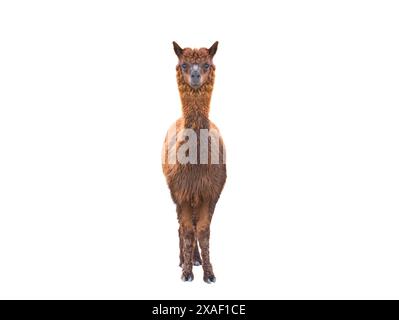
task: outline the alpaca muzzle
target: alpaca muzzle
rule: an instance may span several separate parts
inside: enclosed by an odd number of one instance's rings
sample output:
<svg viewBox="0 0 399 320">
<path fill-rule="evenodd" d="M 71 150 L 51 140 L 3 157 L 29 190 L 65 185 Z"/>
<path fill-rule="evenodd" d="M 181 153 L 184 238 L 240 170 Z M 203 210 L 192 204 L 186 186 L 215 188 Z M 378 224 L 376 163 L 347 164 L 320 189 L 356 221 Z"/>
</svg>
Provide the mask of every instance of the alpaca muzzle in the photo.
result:
<svg viewBox="0 0 399 320">
<path fill-rule="evenodd" d="M 198 88 L 201 84 L 201 74 L 199 70 L 199 67 L 196 63 L 194 66 L 193 64 L 190 74 L 190 85 L 194 88 Z"/>
</svg>

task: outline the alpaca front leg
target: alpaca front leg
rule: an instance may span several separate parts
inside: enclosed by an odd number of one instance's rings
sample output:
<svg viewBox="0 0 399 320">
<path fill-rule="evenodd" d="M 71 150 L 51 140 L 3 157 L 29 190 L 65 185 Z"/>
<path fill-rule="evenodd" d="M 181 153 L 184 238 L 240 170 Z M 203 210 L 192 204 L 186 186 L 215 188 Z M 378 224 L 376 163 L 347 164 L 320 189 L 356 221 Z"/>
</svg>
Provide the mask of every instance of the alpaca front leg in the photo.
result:
<svg viewBox="0 0 399 320">
<path fill-rule="evenodd" d="M 194 242 L 194 247 L 193 264 L 194 266 L 198 266 L 202 265 L 202 261 L 198 246 L 198 242 L 196 238 Z M 182 267 L 184 262 L 183 251 L 183 234 L 182 229 L 183 228 L 179 227 L 179 262 L 179 266 Z"/>
<path fill-rule="evenodd" d="M 192 271 L 193 265 L 194 250 L 195 240 L 195 232 L 193 223 L 192 218 L 192 208 L 188 205 L 182 206 L 182 209 L 180 222 L 180 226 L 182 238 L 182 245 L 183 251 L 182 249 L 183 256 L 182 277 L 181 277 L 183 281 L 191 281 L 195 278 Z"/>
<path fill-rule="evenodd" d="M 198 266 L 202 265 L 202 261 L 198 246 L 198 242 L 195 238 L 194 245 L 193 264 L 194 266 Z M 184 262 L 183 253 L 183 236 L 181 231 L 180 230 L 182 228 L 179 228 L 179 236 L 180 249 L 180 253 L 179 257 L 180 261 L 179 266 L 182 267 Z"/>
<path fill-rule="evenodd" d="M 184 244 L 183 237 L 183 231 L 182 227 L 179 227 L 178 231 L 179 239 L 179 266 L 182 267 L 184 262 L 183 250 Z M 195 238 L 194 245 L 193 264 L 194 266 L 198 266 L 202 265 L 202 261 L 198 246 L 198 242 Z M 179 212 L 179 216 L 181 214 L 181 210 L 177 212 Z"/>
<path fill-rule="evenodd" d="M 204 273 L 204 277 L 203 278 L 205 282 L 209 283 L 216 282 L 216 278 L 213 272 L 212 265 L 210 261 L 209 246 L 210 231 L 211 215 L 209 211 L 209 203 L 203 203 L 199 210 L 199 214 L 197 223 L 196 228 L 196 232 L 199 243 L 201 249 L 203 269 Z"/>
</svg>

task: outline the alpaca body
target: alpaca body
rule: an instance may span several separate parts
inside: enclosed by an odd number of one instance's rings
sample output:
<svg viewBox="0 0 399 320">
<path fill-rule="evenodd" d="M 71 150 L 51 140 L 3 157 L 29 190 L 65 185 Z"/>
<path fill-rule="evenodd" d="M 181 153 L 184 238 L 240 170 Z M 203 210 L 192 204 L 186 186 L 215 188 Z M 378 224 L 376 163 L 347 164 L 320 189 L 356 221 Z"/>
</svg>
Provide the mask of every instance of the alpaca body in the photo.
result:
<svg viewBox="0 0 399 320">
<path fill-rule="evenodd" d="M 166 160 L 163 165 L 163 172 L 167 180 L 168 185 L 170 189 L 172 198 L 176 204 L 181 205 L 186 202 L 191 204 L 194 208 L 200 202 L 205 200 L 216 203 L 223 188 L 226 178 L 226 166 L 224 162 L 224 145 L 219 133 L 218 128 L 209 120 L 209 126 L 213 135 L 216 136 L 213 140 L 209 138 L 208 157 L 208 164 L 200 164 L 200 145 L 197 146 L 197 164 L 190 164 L 192 163 L 182 164 L 178 163 L 174 164 L 170 164 Z M 169 154 L 177 151 L 181 143 L 174 135 L 168 135 L 164 142 L 164 155 L 167 159 Z M 170 129 L 169 132 L 176 130 L 176 135 L 179 136 L 186 128 L 184 125 L 184 119 L 180 117 Z M 218 152 L 219 163 L 215 164 L 211 163 L 212 153 Z M 200 135 L 199 130 L 195 130 L 198 136 Z M 215 139 L 219 144 L 215 146 Z"/>
<path fill-rule="evenodd" d="M 180 264 L 183 270 L 182 275 L 182 281 L 191 281 L 193 277 L 192 269 L 193 265 L 203 265 L 204 279 L 207 283 L 216 282 L 209 256 L 209 248 L 210 226 L 215 207 L 224 186 L 226 178 L 225 149 L 218 129 L 209 119 L 210 100 L 213 88 L 215 68 L 212 60 L 217 48 L 217 42 L 209 49 L 182 49 L 174 42 L 174 48 L 179 59 L 179 63 L 176 68 L 177 81 L 182 105 L 183 116 L 176 121 L 169 130 L 163 145 L 163 171 L 174 202 L 176 206 L 179 224 Z M 187 157 L 182 160 L 181 155 L 190 157 L 188 162 Z M 199 254 L 198 246 L 202 250 Z"/>
</svg>

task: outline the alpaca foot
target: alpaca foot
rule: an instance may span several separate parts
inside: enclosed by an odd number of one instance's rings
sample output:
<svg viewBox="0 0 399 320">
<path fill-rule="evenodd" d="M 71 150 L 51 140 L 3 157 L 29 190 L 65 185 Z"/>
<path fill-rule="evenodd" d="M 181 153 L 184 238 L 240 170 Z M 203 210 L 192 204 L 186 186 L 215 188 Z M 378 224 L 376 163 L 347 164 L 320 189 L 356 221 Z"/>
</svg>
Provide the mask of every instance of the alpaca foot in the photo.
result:
<svg viewBox="0 0 399 320">
<path fill-rule="evenodd" d="M 198 266 L 202 265 L 202 261 L 199 253 L 198 252 L 194 254 L 193 263 L 194 266 Z"/>
<path fill-rule="evenodd" d="M 200 259 L 196 260 L 198 259 L 194 259 L 193 264 L 194 266 L 198 266 L 202 265 L 202 263 Z"/>
<path fill-rule="evenodd" d="M 202 265 L 202 261 L 201 256 L 198 249 L 198 247 L 196 244 L 193 257 L 193 264 L 194 266 L 198 266 Z"/>
<path fill-rule="evenodd" d="M 183 282 L 189 282 L 193 281 L 194 277 L 193 273 L 191 272 L 185 272 L 183 271 L 181 278 Z"/>
<path fill-rule="evenodd" d="M 214 274 L 205 274 L 203 279 L 204 279 L 205 282 L 209 284 L 217 282 L 216 281 L 216 276 L 215 278 Z"/>
</svg>

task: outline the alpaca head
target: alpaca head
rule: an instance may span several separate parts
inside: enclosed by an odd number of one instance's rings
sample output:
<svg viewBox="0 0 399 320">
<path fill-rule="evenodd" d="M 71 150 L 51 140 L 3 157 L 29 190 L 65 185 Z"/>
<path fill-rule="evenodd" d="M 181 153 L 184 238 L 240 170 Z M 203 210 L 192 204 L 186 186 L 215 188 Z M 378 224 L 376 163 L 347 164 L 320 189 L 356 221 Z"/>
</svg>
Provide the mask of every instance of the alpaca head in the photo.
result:
<svg viewBox="0 0 399 320">
<path fill-rule="evenodd" d="M 210 81 L 213 81 L 213 74 L 215 67 L 213 63 L 213 57 L 217 50 L 218 44 L 217 40 L 209 49 L 205 48 L 195 49 L 187 48 L 183 49 L 175 42 L 173 42 L 174 50 L 178 58 L 177 72 L 181 75 L 185 83 L 190 86 L 193 90 L 197 90 Z"/>
</svg>

